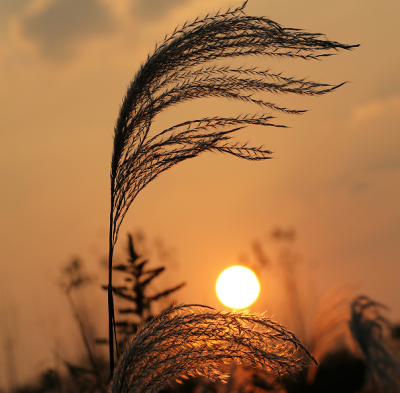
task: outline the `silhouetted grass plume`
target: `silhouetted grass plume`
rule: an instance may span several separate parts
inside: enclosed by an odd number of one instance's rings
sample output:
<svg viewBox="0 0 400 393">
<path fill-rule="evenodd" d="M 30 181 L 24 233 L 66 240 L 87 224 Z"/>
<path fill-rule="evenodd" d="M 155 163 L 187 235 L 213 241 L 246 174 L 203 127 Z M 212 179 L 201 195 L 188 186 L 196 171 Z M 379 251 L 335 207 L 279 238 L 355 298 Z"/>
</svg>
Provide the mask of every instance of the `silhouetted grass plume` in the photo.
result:
<svg viewBox="0 0 400 393">
<path fill-rule="evenodd" d="M 351 319 L 349 323 L 351 333 L 355 341 L 363 353 L 368 369 L 373 391 L 382 392 L 400 392 L 400 355 L 393 350 L 393 344 L 391 341 L 391 325 L 389 321 L 383 317 L 380 311 L 388 307 L 372 300 L 366 296 L 359 296 L 351 303 Z"/>
<path fill-rule="evenodd" d="M 249 125 L 284 127 L 275 123 L 269 111 L 291 114 L 299 114 L 305 111 L 285 108 L 263 99 L 254 98 L 253 94 L 257 92 L 287 93 L 316 96 L 332 91 L 341 85 L 332 85 L 284 76 L 280 73 L 274 73 L 266 69 L 209 65 L 212 61 L 249 55 L 263 55 L 283 58 L 318 59 L 340 49 L 351 49 L 358 45 L 347 45 L 326 39 L 322 34 L 308 33 L 298 29 L 284 28 L 277 23 L 264 17 L 247 16 L 244 11 L 246 0 L 241 7 L 226 12 L 209 15 L 179 27 L 159 45 L 141 66 L 128 88 L 115 126 L 114 143 L 111 166 L 111 198 L 109 244 L 109 279 L 108 290 L 109 312 L 110 368 L 112 374 L 114 361 L 113 336 L 114 312 L 112 289 L 112 258 L 120 226 L 132 202 L 142 189 L 162 172 L 187 159 L 195 157 L 206 151 L 226 153 L 249 160 L 263 160 L 269 158 L 270 151 L 262 147 L 252 147 L 232 139 L 234 132 Z M 156 116 L 169 107 L 193 99 L 206 97 L 217 97 L 233 99 L 246 103 L 253 103 L 268 113 L 257 115 L 242 115 L 235 117 L 209 117 L 183 122 L 150 136 L 151 125 Z"/>
<path fill-rule="evenodd" d="M 297 337 L 280 324 L 261 314 L 254 314 L 244 311 L 219 311 L 194 305 L 181 305 L 166 310 L 142 327 L 127 345 L 126 350 L 119 362 L 114 374 L 111 391 L 115 393 L 142 392 L 155 393 L 165 388 L 173 382 L 196 376 L 203 376 L 213 381 L 226 381 L 229 376 L 220 369 L 222 365 L 234 363 L 261 368 L 278 376 L 283 376 L 300 370 L 308 364 L 295 354 L 300 349 L 314 360 Z"/>
</svg>

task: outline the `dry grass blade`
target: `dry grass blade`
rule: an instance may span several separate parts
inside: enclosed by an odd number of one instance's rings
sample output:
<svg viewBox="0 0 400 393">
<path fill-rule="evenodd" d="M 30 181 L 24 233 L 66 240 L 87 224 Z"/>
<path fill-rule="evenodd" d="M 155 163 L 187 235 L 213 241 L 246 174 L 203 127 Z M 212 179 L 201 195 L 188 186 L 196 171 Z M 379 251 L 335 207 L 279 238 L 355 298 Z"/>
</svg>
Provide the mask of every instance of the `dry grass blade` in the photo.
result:
<svg viewBox="0 0 400 393">
<path fill-rule="evenodd" d="M 130 393 L 137 392 L 156 393 L 175 381 L 179 382 L 193 376 L 204 376 L 213 381 L 217 380 L 226 382 L 228 375 L 221 371 L 221 366 L 232 363 L 261 368 L 279 376 L 298 371 L 309 364 L 295 355 L 298 349 L 303 350 L 314 360 L 296 336 L 285 328 L 264 315 L 251 314 L 245 311 L 220 311 L 195 305 L 181 305 L 169 309 L 160 314 L 139 330 L 129 343 L 115 371 L 111 391 L 115 393 Z"/>
</svg>

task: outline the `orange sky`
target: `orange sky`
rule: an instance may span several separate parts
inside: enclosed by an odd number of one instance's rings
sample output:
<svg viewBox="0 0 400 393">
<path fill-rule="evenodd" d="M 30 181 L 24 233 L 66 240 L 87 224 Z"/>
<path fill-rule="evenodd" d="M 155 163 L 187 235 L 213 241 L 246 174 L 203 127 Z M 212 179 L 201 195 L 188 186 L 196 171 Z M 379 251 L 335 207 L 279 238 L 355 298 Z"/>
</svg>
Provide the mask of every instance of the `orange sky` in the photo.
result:
<svg viewBox="0 0 400 393">
<path fill-rule="evenodd" d="M 123 255 L 127 231 L 143 230 L 149 239 L 161 238 L 176 249 L 179 264 L 171 266 L 162 285 L 186 280 L 188 285 L 177 297 L 178 301 L 204 303 L 222 308 L 214 292 L 215 280 L 223 269 L 238 262 L 239 255 L 250 254 L 252 240 L 261 239 L 267 253 L 271 247 L 266 235 L 274 226 L 295 228 L 297 236 L 294 248 L 303 256 L 303 283 L 312 282 L 315 303 L 332 286 L 343 283 L 355 283 L 361 292 L 389 306 L 391 320 L 400 320 L 399 286 L 400 232 L 400 53 L 398 49 L 400 3 L 390 0 L 316 1 L 250 0 L 245 12 L 251 15 L 264 15 L 283 25 L 326 34 L 329 39 L 349 44 L 361 44 L 360 48 L 317 62 L 245 58 L 234 63 L 271 68 L 288 76 L 309 77 L 313 80 L 330 83 L 351 82 L 331 94 L 316 98 L 274 96 L 273 100 L 286 106 L 312 110 L 303 116 L 278 118 L 290 129 L 248 128 L 238 136 L 273 150 L 275 159 L 263 162 L 250 162 L 218 154 L 209 154 L 181 164 L 159 177 L 140 194 L 130 209 L 121 230 L 118 254 Z M 60 269 L 75 255 L 82 256 L 88 270 L 98 274 L 98 260 L 106 254 L 109 205 L 109 174 L 113 127 L 126 87 L 139 65 L 159 41 L 178 24 L 209 12 L 239 4 L 223 0 L 10 0 L 1 0 L 0 5 L 0 174 L 1 178 L 0 219 L 0 312 L 12 328 L 19 380 L 53 365 L 52 353 L 57 345 L 67 358 L 73 354 L 68 346 L 72 334 L 64 321 L 71 313 L 57 285 Z M 216 99 L 194 101 L 172 109 L 158 118 L 154 127 L 164 127 L 196 117 L 257 112 L 258 108 Z M 105 310 L 105 295 L 100 292 L 95 301 L 91 300 L 87 307 Z M 269 301 L 265 298 L 254 305 L 256 311 L 264 310 Z M 6 330 L 4 322 L 0 327 L 0 345 L 5 342 Z M 0 369 L 4 369 L 5 359 L 0 356 Z M 275 295 L 264 287 L 264 294 Z"/>
</svg>

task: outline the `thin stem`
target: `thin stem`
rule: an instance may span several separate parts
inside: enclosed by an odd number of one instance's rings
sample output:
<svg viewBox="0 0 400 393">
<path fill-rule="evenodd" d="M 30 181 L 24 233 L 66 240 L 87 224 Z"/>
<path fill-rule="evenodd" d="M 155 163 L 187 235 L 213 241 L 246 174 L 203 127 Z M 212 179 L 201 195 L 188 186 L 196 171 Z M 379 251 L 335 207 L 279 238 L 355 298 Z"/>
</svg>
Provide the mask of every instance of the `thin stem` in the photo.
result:
<svg viewBox="0 0 400 393">
<path fill-rule="evenodd" d="M 89 338 L 84 324 L 74 300 L 72 296 L 70 291 L 66 292 L 67 299 L 72 309 L 74 315 L 78 323 L 81 332 L 81 336 L 83 340 L 89 356 L 89 360 L 95 372 L 96 376 L 97 382 L 99 381 L 100 374 L 95 357 L 93 353 Z"/>
<path fill-rule="evenodd" d="M 113 377 L 114 367 L 114 353 L 113 332 L 114 310 L 113 298 L 112 285 L 112 265 L 114 245 L 113 242 L 113 216 L 114 194 L 114 178 L 111 181 L 111 201 L 110 218 L 109 241 L 109 272 L 108 295 L 108 302 L 109 324 L 109 347 L 110 369 L 110 381 Z"/>
</svg>

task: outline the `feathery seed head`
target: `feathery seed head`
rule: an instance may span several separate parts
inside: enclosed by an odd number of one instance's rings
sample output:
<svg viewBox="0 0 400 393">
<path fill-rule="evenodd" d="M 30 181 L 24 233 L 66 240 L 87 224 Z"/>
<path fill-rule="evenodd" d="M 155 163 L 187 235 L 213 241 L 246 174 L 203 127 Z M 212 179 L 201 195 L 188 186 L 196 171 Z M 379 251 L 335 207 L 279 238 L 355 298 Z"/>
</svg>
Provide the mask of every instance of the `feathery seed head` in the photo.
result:
<svg viewBox="0 0 400 393">
<path fill-rule="evenodd" d="M 368 296 L 359 296 L 351 303 L 351 319 L 349 323 L 350 330 L 355 341 L 359 346 L 365 358 L 368 368 L 370 378 L 375 385 L 376 391 L 393 392 L 400 392 L 400 360 L 398 354 L 393 349 L 393 345 L 390 341 L 390 322 L 382 316 L 380 311 L 387 308 L 387 307 L 370 299 Z"/>
<path fill-rule="evenodd" d="M 115 126 L 114 143 L 111 170 L 112 208 L 112 244 L 116 242 L 121 223 L 134 198 L 147 184 L 161 173 L 180 162 L 208 151 L 218 151 L 249 160 L 267 160 L 271 152 L 262 147 L 250 147 L 245 144 L 232 141 L 232 133 L 248 125 L 284 127 L 273 122 L 274 117 L 267 113 L 256 116 L 241 116 L 230 118 L 204 118 L 178 124 L 151 137 L 149 131 L 155 116 L 171 106 L 196 98 L 215 97 L 227 98 L 258 105 L 264 110 L 290 114 L 302 114 L 303 110 L 288 109 L 252 96 L 258 92 L 285 93 L 316 96 L 327 93 L 342 85 L 331 85 L 289 77 L 256 68 L 208 66 L 204 65 L 215 60 L 250 55 L 311 59 L 318 59 L 340 49 L 351 49 L 359 45 L 347 45 L 328 40 L 321 34 L 308 33 L 298 29 L 285 28 L 267 18 L 249 16 L 244 13 L 247 0 L 242 6 L 221 14 L 207 15 L 177 29 L 161 43 L 142 65 L 129 86 Z"/>
<path fill-rule="evenodd" d="M 262 314 L 253 314 L 246 311 L 220 311 L 199 305 L 182 305 L 168 309 L 160 314 L 139 330 L 129 343 L 115 371 L 111 389 L 112 393 L 156 393 L 175 381 L 179 382 L 190 377 L 203 376 L 213 381 L 227 382 L 228 375 L 220 370 L 223 365 L 233 363 L 264 369 L 280 377 L 300 370 L 308 364 L 295 354 L 300 348 L 314 360 L 297 337 L 281 325 Z"/>
</svg>

